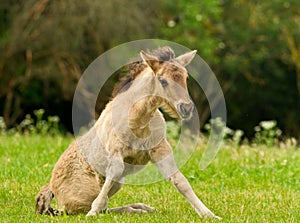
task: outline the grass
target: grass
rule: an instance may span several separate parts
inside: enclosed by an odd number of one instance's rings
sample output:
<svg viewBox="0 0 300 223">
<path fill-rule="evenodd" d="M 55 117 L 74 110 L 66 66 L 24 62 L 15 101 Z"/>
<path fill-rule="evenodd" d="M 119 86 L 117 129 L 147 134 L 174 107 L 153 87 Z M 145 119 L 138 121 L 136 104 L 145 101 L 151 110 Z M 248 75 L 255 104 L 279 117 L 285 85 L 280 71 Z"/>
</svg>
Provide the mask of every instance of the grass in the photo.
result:
<svg viewBox="0 0 300 223">
<path fill-rule="evenodd" d="M 188 161 L 181 169 L 190 182 L 196 193 L 206 205 L 218 215 L 223 218 L 222 222 L 300 222 L 300 150 L 289 148 L 282 149 L 263 146 L 256 147 L 244 146 L 239 147 L 233 146 L 223 146 L 213 163 L 204 171 L 199 169 L 199 163 L 201 156 L 201 150 L 197 149 Z M 175 189 L 169 182 L 164 181 L 142 186 L 125 185 L 110 201 L 109 206 L 111 207 L 124 205 L 130 203 L 143 202 L 158 209 L 155 213 L 137 215 L 123 214 L 103 214 L 99 216 L 86 219 L 84 215 L 52 217 L 48 216 L 41 216 L 35 213 L 35 197 L 41 186 L 49 182 L 52 169 L 59 156 L 69 144 L 72 138 L 50 137 L 36 135 L 30 136 L 14 136 L 0 135 L 0 222 L 129 222 L 221 222 L 214 219 L 200 219 L 188 203 Z"/>
</svg>

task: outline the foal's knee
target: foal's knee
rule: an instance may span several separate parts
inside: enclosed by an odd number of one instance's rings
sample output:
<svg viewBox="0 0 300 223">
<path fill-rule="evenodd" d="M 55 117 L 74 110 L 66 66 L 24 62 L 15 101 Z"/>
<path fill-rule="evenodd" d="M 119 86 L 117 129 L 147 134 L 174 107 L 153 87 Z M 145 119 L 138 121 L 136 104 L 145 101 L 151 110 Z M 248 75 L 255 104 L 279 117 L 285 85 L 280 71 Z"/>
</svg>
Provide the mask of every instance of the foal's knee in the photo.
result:
<svg viewBox="0 0 300 223">
<path fill-rule="evenodd" d="M 182 173 L 179 171 L 177 172 L 172 176 L 169 179 L 172 183 L 178 190 L 181 194 L 185 194 L 191 191 L 192 189 L 189 183 Z"/>
<path fill-rule="evenodd" d="M 106 171 L 106 178 L 108 178 L 112 180 L 116 180 L 120 179 L 124 171 L 124 164 L 123 160 L 118 157 L 112 157 L 109 162 L 109 164 Z"/>
</svg>

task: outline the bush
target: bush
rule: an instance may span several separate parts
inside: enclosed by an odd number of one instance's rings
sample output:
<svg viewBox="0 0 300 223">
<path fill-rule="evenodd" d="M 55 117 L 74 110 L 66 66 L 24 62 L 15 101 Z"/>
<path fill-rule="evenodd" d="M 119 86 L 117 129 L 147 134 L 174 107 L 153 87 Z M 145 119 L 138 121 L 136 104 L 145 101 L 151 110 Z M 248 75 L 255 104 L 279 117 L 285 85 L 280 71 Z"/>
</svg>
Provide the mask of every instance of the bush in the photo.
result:
<svg viewBox="0 0 300 223">
<path fill-rule="evenodd" d="M 277 122 L 275 120 L 271 120 L 269 121 L 261 121 L 258 126 L 255 126 L 254 131 L 255 129 L 255 133 L 254 142 L 258 144 L 264 144 L 270 147 L 273 146 L 279 142 L 279 137 L 281 136 L 282 132 L 277 126 Z"/>
<path fill-rule="evenodd" d="M 29 114 L 26 115 L 24 120 L 19 124 L 12 128 L 8 129 L 7 129 L 2 116 L 1 118 L 0 116 L 0 133 L 3 134 L 32 134 L 51 135 L 56 135 L 61 134 L 61 132 L 59 126 L 59 122 L 60 120 L 58 116 L 50 116 L 46 118 L 48 119 L 43 119 L 44 114 L 46 110 L 40 109 L 34 111 L 34 117 L 33 117 Z"/>
</svg>

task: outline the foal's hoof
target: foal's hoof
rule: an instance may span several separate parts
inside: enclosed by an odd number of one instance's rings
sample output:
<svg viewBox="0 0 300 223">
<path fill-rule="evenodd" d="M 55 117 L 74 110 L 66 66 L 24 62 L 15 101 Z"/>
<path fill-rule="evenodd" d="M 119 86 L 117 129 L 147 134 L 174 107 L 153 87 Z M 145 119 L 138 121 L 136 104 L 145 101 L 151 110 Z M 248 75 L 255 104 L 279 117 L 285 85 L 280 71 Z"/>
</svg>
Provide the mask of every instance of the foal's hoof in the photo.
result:
<svg viewBox="0 0 300 223">
<path fill-rule="evenodd" d="M 146 213 L 155 211 L 155 208 L 149 206 L 142 203 L 138 203 L 134 204 L 131 204 L 127 206 L 127 212 L 130 213 Z"/>
<path fill-rule="evenodd" d="M 214 218 L 220 220 L 222 220 L 222 218 L 216 215 L 211 211 L 208 209 L 204 210 L 203 212 L 199 213 L 198 213 L 200 218 Z"/>
<path fill-rule="evenodd" d="M 108 212 L 123 213 L 129 213 L 138 214 L 151 212 L 155 211 L 155 208 L 149 206 L 141 203 L 135 203 L 137 204 L 132 204 L 125 206 L 114 208 L 108 209 Z"/>
<path fill-rule="evenodd" d="M 211 212 L 208 214 L 206 214 L 202 217 L 207 218 L 216 218 L 214 219 L 222 220 L 222 218 L 216 215 Z"/>
<path fill-rule="evenodd" d="M 212 216 L 218 220 L 222 220 L 222 218 L 216 215 Z"/>
<path fill-rule="evenodd" d="M 142 203 L 138 203 L 134 204 L 131 204 L 127 206 L 129 207 L 136 210 L 141 210 L 141 212 L 151 212 L 155 211 L 155 208 L 154 208 Z"/>
<path fill-rule="evenodd" d="M 93 216 L 97 216 L 98 215 L 96 211 L 91 210 L 87 213 L 86 217 Z"/>
</svg>

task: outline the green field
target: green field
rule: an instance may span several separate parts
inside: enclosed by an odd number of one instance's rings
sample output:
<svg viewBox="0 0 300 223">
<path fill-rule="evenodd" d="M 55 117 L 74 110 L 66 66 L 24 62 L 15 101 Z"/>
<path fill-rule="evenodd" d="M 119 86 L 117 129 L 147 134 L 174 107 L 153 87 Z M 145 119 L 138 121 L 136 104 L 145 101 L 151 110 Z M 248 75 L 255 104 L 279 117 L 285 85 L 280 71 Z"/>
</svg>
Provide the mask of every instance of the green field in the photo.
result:
<svg viewBox="0 0 300 223">
<path fill-rule="evenodd" d="M 234 146 L 224 145 L 213 162 L 206 170 L 199 170 L 199 163 L 202 152 L 200 145 L 181 170 L 189 180 L 196 193 L 209 208 L 222 218 L 222 222 L 300 222 L 300 150 L 293 148 L 281 148 L 261 146 Z M 156 212 L 148 214 L 133 215 L 127 214 L 101 214 L 100 216 L 86 219 L 84 215 L 51 217 L 47 216 L 41 216 L 35 213 L 35 197 L 41 186 L 48 183 L 53 166 L 62 152 L 73 138 L 63 137 L 49 137 L 36 135 L 30 136 L 12 135 L 14 136 L 0 135 L 0 222 L 129 222 L 221 222 L 213 219 L 199 219 L 197 215 L 187 202 L 173 187 L 169 182 L 163 181 L 148 185 L 140 186 L 125 185 L 122 190 L 111 199 L 109 205 L 111 207 L 124 205 L 130 203 L 142 202 L 156 208 Z"/>
</svg>

